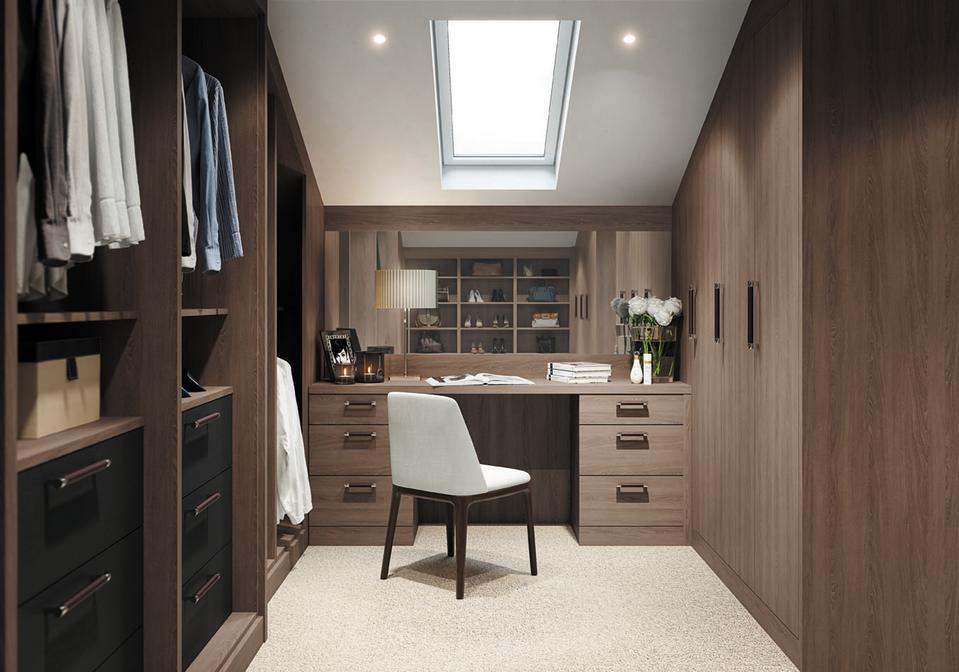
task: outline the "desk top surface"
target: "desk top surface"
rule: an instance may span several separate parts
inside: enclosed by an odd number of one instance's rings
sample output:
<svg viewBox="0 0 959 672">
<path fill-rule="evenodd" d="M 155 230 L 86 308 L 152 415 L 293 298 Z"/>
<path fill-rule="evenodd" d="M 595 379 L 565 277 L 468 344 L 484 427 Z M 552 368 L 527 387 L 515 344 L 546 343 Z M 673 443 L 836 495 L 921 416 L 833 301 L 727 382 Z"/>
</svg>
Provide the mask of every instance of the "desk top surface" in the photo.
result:
<svg viewBox="0 0 959 672">
<path fill-rule="evenodd" d="M 309 390 L 310 394 L 341 394 L 346 395 L 369 394 L 385 394 L 396 391 L 426 393 L 435 393 L 447 395 L 499 394 L 528 395 L 550 394 L 555 395 L 586 395 L 605 394 L 628 395 L 687 395 L 692 393 L 692 388 L 684 382 L 663 383 L 650 385 L 635 385 L 626 380 L 613 379 L 611 383 L 587 384 L 570 384 L 552 381 L 531 379 L 534 385 L 484 385 L 432 387 L 423 380 L 405 382 L 359 383 L 348 385 L 340 385 L 328 382 L 317 382 L 310 385 Z"/>
</svg>

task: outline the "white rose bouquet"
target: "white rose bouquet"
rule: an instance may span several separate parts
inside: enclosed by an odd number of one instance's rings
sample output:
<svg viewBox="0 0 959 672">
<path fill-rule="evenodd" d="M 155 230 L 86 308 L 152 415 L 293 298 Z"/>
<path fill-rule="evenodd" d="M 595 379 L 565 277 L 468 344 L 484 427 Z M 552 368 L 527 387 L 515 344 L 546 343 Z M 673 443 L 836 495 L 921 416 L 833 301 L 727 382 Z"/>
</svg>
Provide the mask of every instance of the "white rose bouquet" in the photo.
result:
<svg viewBox="0 0 959 672">
<path fill-rule="evenodd" d="M 675 329 L 666 333 L 672 338 L 663 338 L 663 331 L 672 325 L 675 318 L 682 314 L 682 301 L 674 296 L 664 300 L 654 296 L 647 297 L 635 296 L 627 300 L 618 297 L 611 302 L 611 307 L 620 319 L 640 334 L 640 338 L 633 337 L 642 342 L 643 352 L 653 354 L 654 376 L 666 375 L 671 376 L 673 371 L 673 359 L 669 357 L 669 367 L 665 374 L 662 370 L 667 342 L 675 341 Z"/>
</svg>

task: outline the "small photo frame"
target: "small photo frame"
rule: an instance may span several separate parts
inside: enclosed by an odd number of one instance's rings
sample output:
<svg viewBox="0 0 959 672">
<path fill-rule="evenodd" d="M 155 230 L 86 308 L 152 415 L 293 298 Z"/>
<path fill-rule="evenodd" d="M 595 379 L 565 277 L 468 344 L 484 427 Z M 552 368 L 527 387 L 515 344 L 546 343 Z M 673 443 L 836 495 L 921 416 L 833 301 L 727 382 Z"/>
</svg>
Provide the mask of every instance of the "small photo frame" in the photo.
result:
<svg viewBox="0 0 959 672">
<path fill-rule="evenodd" d="M 337 365 L 342 365 L 346 364 L 355 365 L 357 358 L 357 352 L 353 347 L 353 336 L 350 329 L 337 329 L 337 330 L 321 332 L 321 340 L 326 356 L 330 371 L 334 371 Z"/>
</svg>

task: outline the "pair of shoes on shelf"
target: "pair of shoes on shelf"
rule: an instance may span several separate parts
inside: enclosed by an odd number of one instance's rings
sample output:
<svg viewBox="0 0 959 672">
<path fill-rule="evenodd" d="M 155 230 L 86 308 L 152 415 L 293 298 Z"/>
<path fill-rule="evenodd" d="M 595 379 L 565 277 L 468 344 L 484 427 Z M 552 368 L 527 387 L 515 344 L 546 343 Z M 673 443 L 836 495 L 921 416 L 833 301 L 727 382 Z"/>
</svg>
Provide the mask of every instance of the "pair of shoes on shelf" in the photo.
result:
<svg viewBox="0 0 959 672">
<path fill-rule="evenodd" d="M 496 314 L 493 321 L 492 326 L 495 328 L 504 327 L 502 328 L 507 328 L 510 326 L 509 321 L 507 314 Z"/>
<path fill-rule="evenodd" d="M 471 354 L 484 354 L 485 350 L 482 342 L 472 342 L 470 350 Z"/>
<path fill-rule="evenodd" d="M 442 344 L 431 336 L 422 336 L 419 340 L 419 353 L 443 353 L 443 348 Z"/>
<path fill-rule="evenodd" d="M 506 344 L 505 339 L 499 338 L 494 338 L 492 344 L 491 353 L 500 354 L 504 354 L 508 352 Z"/>
<path fill-rule="evenodd" d="M 478 315 L 474 321 L 471 315 L 467 313 L 466 319 L 464 322 L 464 328 L 481 328 L 485 325 L 482 320 Z"/>
<path fill-rule="evenodd" d="M 493 289 L 491 297 L 491 301 L 496 302 L 506 302 L 505 294 L 502 289 Z"/>
<path fill-rule="evenodd" d="M 484 300 L 479 290 L 469 290 L 468 299 L 468 303 L 483 303 Z"/>
</svg>

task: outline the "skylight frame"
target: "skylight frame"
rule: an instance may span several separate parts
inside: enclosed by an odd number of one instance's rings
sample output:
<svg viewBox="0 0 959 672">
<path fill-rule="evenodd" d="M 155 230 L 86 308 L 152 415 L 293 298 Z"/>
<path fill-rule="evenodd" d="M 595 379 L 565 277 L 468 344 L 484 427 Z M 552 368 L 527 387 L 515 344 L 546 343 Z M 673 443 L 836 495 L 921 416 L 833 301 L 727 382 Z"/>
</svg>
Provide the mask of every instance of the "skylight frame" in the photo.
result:
<svg viewBox="0 0 959 672">
<path fill-rule="evenodd" d="M 577 31 L 579 22 L 575 20 L 558 20 L 557 43 L 547 123 L 544 155 L 498 155 L 458 155 L 454 153 L 448 24 L 448 20 L 432 20 L 430 24 L 433 53 L 439 139 L 442 162 L 444 166 L 557 166 L 571 84 Z"/>
</svg>

